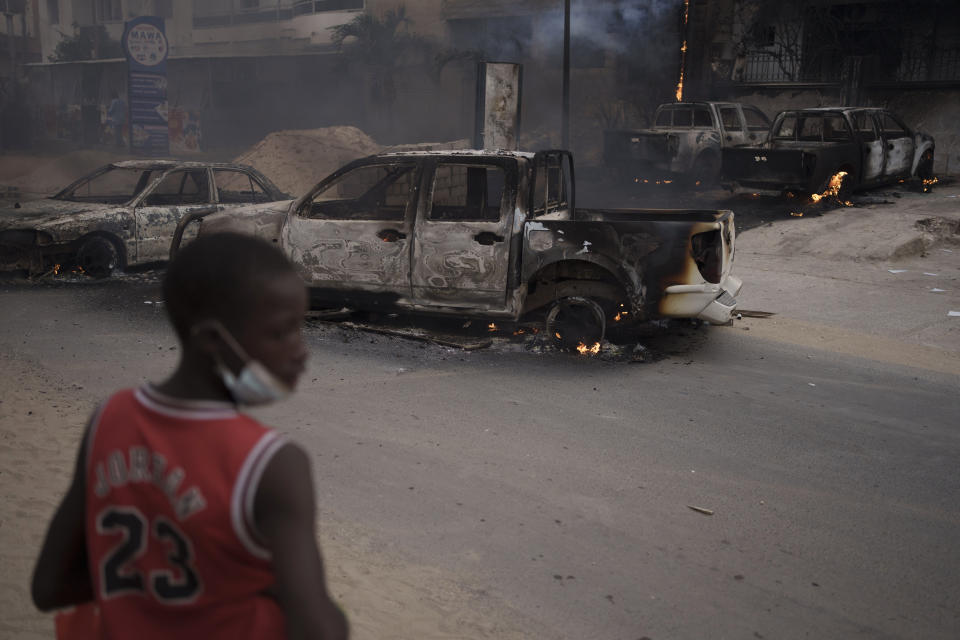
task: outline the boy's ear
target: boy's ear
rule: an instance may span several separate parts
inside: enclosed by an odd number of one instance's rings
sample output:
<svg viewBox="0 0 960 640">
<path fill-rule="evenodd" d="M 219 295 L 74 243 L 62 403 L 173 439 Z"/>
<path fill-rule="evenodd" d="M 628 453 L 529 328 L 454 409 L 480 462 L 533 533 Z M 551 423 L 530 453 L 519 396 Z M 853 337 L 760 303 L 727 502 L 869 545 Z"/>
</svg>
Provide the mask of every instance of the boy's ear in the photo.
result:
<svg viewBox="0 0 960 640">
<path fill-rule="evenodd" d="M 205 320 L 196 324 L 191 328 L 188 338 L 190 348 L 206 355 L 214 359 L 217 359 L 223 347 L 223 341 L 219 329 L 213 320 Z"/>
</svg>

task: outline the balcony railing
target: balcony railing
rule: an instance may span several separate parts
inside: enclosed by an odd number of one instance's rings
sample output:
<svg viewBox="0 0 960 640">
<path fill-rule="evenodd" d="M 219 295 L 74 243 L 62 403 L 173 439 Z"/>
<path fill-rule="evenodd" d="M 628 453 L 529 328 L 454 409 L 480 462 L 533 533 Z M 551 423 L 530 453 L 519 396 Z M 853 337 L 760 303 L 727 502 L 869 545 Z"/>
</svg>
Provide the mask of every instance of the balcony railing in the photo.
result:
<svg viewBox="0 0 960 640">
<path fill-rule="evenodd" d="M 236 8 L 226 11 L 193 16 L 193 24 L 195 28 L 203 28 L 285 21 L 298 16 L 337 11 L 351 11 L 364 9 L 364 0 L 299 0 L 292 2 L 277 3 L 274 7 Z"/>
</svg>

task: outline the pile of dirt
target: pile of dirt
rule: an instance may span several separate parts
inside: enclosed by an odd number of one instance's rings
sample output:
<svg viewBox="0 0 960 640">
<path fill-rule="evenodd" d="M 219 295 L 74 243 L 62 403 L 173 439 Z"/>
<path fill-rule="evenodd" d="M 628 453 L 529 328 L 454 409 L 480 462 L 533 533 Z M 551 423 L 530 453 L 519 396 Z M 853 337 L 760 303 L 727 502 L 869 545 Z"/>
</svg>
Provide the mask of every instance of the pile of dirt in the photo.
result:
<svg viewBox="0 0 960 640">
<path fill-rule="evenodd" d="M 237 157 L 234 161 L 255 167 L 286 192 L 294 196 L 300 196 L 321 180 L 348 162 L 366 156 L 384 152 L 393 152 L 466 149 L 470 147 L 470 141 L 466 139 L 441 142 L 431 142 L 386 146 L 381 146 L 360 129 L 352 126 L 336 126 L 324 128 L 304 130 L 284 130 L 271 133 Z"/>
<path fill-rule="evenodd" d="M 128 156 L 110 150 L 81 150 L 67 153 L 42 163 L 30 172 L 16 177 L 9 181 L 10 185 L 18 187 L 20 191 L 27 193 L 50 195 L 57 192 L 79 178 L 108 163 L 127 158 Z"/>
<path fill-rule="evenodd" d="M 255 167 L 269 178 L 284 191 L 294 196 L 302 194 L 319 181 L 349 161 L 379 152 L 381 147 L 361 130 L 350 125 L 307 130 L 284 130 L 271 133 L 235 159 L 235 161 Z"/>
</svg>

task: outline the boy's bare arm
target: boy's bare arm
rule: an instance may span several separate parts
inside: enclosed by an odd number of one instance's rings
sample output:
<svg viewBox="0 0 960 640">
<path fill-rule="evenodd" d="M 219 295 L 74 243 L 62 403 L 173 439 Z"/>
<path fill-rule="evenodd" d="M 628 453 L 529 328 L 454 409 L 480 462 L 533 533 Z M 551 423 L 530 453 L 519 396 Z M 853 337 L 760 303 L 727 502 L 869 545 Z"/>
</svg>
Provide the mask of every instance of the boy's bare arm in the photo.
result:
<svg viewBox="0 0 960 640">
<path fill-rule="evenodd" d="M 277 595 L 287 619 L 288 637 L 292 639 L 304 638 L 330 640 L 345 640 L 349 634 L 345 616 L 328 595 L 323 565 L 315 533 L 316 508 L 310 463 L 306 453 L 296 445 L 286 443 L 273 457 L 265 469 L 256 494 L 254 510 L 257 527 L 272 553 L 274 569 L 277 577 Z"/>
<path fill-rule="evenodd" d="M 67 493 L 58 508 L 49 526 L 33 575 L 31 593 L 35 606 L 42 611 L 65 607 L 90 601 L 94 598 L 88 567 L 85 532 L 85 467 L 87 431 L 85 429 L 78 451 L 73 478 Z"/>
</svg>

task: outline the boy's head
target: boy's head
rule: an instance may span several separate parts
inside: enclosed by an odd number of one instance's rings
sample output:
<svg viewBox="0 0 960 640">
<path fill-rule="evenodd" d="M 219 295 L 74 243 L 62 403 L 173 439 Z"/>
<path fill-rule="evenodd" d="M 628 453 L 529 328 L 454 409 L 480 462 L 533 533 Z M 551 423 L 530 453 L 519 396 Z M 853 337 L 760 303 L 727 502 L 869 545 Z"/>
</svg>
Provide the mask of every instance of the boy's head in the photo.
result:
<svg viewBox="0 0 960 640">
<path fill-rule="evenodd" d="M 244 365 L 243 356 L 259 362 L 289 387 L 293 387 L 303 369 L 307 355 L 301 333 L 302 321 L 307 308 L 306 289 L 291 264 L 277 248 L 258 238 L 234 233 L 219 233 L 201 236 L 181 250 L 170 264 L 163 281 L 163 294 L 168 314 L 185 352 L 206 355 L 214 363 L 224 364 L 236 374 Z M 244 353 L 238 354 L 231 337 L 238 343 Z"/>
</svg>

